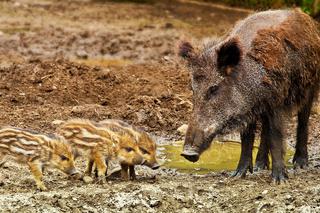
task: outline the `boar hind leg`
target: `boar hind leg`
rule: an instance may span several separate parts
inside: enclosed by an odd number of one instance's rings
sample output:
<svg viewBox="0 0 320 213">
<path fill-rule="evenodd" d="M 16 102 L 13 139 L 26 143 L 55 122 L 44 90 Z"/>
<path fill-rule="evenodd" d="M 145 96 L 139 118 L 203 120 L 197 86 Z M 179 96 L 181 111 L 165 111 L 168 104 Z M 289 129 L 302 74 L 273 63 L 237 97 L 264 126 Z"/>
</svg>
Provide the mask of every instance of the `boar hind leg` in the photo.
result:
<svg viewBox="0 0 320 213">
<path fill-rule="evenodd" d="M 262 123 L 261 140 L 259 148 L 256 159 L 255 168 L 254 166 L 254 171 L 258 171 L 266 169 L 269 169 L 269 165 L 270 165 L 268 156 L 270 147 L 268 135 L 270 130 L 268 119 L 264 117 L 262 117 Z"/>
<path fill-rule="evenodd" d="M 241 154 L 237 169 L 236 170 L 232 175 L 234 177 L 238 176 L 244 178 L 246 175 L 247 170 L 249 170 L 252 174 L 253 169 L 252 160 L 252 150 L 254 141 L 256 125 L 255 123 L 249 125 L 248 126 L 241 134 Z"/>
<path fill-rule="evenodd" d="M 134 165 L 130 166 L 129 167 L 129 172 L 130 178 L 131 180 L 135 180 L 136 179 L 135 168 L 134 170 Z"/>
<path fill-rule="evenodd" d="M 288 177 L 286 170 L 284 161 L 285 151 L 285 144 L 283 130 L 283 125 L 284 125 L 282 113 L 278 112 L 272 112 L 267 115 L 268 117 L 269 126 L 270 128 L 268 132 L 268 136 L 270 144 L 270 149 L 272 160 L 272 174 L 273 182 L 278 183 L 285 182 Z"/>
<path fill-rule="evenodd" d="M 300 110 L 298 113 L 297 139 L 296 148 L 295 154 L 293 160 L 295 169 L 296 168 L 303 168 L 307 166 L 308 160 L 307 141 L 308 143 L 308 123 L 311 109 L 313 100 L 314 98 L 314 93 L 310 94 L 308 99 L 306 103 Z"/>
<path fill-rule="evenodd" d="M 42 180 L 43 178 L 42 168 L 41 163 L 37 160 L 29 162 L 28 161 L 28 165 L 33 176 L 36 183 L 38 189 L 42 191 L 48 190 L 47 189 L 44 184 Z"/>
</svg>

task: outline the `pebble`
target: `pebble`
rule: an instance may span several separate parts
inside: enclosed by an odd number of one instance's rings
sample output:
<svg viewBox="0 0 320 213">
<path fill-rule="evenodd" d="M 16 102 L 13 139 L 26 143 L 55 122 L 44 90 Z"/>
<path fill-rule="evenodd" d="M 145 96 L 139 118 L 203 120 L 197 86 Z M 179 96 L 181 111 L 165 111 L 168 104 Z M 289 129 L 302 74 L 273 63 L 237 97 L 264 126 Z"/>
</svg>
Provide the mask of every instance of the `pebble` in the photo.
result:
<svg viewBox="0 0 320 213">
<path fill-rule="evenodd" d="M 268 190 L 265 190 L 260 194 L 265 195 L 268 193 Z"/>
<path fill-rule="evenodd" d="M 60 125 L 65 121 L 59 120 L 55 120 L 51 123 L 54 125 Z"/>
<path fill-rule="evenodd" d="M 299 208 L 299 212 L 304 213 L 310 213 L 311 211 L 311 207 L 309 206 L 302 206 Z"/>
<path fill-rule="evenodd" d="M 181 211 L 181 213 L 187 213 L 192 212 L 190 209 L 186 208 L 182 208 Z"/>
<path fill-rule="evenodd" d="M 185 135 L 187 131 L 188 125 L 186 124 L 184 124 L 180 126 L 177 130 L 180 135 Z"/>
<path fill-rule="evenodd" d="M 156 207 L 160 205 L 161 204 L 160 200 L 150 200 L 149 203 L 150 207 Z"/>
<path fill-rule="evenodd" d="M 65 201 L 60 199 L 58 201 L 58 206 L 63 209 L 68 209 L 68 206 L 67 206 Z"/>
<path fill-rule="evenodd" d="M 84 182 L 88 184 L 88 183 L 92 183 L 93 182 L 93 178 L 89 176 L 84 176 L 83 179 Z"/>
</svg>

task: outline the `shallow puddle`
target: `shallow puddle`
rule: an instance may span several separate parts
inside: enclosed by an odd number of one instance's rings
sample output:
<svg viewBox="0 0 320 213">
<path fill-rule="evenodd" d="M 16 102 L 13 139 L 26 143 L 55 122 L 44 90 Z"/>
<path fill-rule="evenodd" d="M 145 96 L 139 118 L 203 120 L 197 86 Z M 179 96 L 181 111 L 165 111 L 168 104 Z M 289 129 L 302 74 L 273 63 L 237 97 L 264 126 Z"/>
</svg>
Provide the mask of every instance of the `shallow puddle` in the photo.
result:
<svg viewBox="0 0 320 213">
<path fill-rule="evenodd" d="M 213 142 L 211 146 L 208 150 L 203 153 L 198 161 L 194 163 L 187 161 L 184 157 L 180 156 L 182 149 L 183 141 L 177 141 L 172 144 L 168 145 L 164 145 L 160 147 L 161 154 L 165 161 L 163 166 L 169 168 L 175 168 L 181 172 L 195 172 L 201 174 L 211 171 L 219 171 L 226 170 L 231 171 L 236 169 L 240 156 L 241 148 L 241 144 L 238 142 Z M 285 160 L 289 168 L 290 166 L 289 159 L 291 159 L 293 155 L 293 150 L 288 148 L 287 153 Z M 254 144 L 253 155 L 253 162 L 255 162 L 255 158 L 258 150 L 259 142 Z"/>
</svg>

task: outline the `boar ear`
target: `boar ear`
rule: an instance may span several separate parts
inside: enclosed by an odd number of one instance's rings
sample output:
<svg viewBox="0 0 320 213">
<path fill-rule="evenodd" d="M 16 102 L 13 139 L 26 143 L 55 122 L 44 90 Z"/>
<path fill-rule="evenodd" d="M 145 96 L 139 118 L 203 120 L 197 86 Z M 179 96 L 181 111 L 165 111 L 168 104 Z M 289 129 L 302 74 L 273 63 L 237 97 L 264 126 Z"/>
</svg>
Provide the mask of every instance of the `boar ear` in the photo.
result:
<svg viewBox="0 0 320 213">
<path fill-rule="evenodd" d="M 194 49 L 190 43 L 185 41 L 184 41 L 179 44 L 179 56 L 185 59 L 189 59 L 189 58 L 193 57 L 193 53 Z"/>
<path fill-rule="evenodd" d="M 217 51 L 217 65 L 220 70 L 224 70 L 222 71 L 227 75 L 231 74 L 231 72 L 232 68 L 239 64 L 239 63 L 241 59 L 242 52 L 240 46 L 240 45 L 237 39 L 233 39 L 223 44 Z"/>
<path fill-rule="evenodd" d="M 195 50 L 192 45 L 188 42 L 183 41 L 183 42 L 180 43 L 179 48 L 179 53 L 178 51 L 179 56 L 186 60 L 187 61 L 189 66 L 195 66 L 199 63 L 198 60 L 198 56 Z"/>
</svg>

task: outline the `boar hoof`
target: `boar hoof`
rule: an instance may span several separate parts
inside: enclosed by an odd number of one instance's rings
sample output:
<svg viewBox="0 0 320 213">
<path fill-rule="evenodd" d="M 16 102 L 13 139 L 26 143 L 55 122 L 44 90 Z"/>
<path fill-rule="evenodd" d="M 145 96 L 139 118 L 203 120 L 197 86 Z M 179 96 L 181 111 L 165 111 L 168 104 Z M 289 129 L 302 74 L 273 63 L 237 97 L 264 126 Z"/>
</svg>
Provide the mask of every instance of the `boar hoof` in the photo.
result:
<svg viewBox="0 0 320 213">
<path fill-rule="evenodd" d="M 283 168 L 278 168 L 280 169 L 274 168 L 276 169 L 273 169 L 272 173 L 272 177 L 273 181 L 271 181 L 275 184 L 281 184 L 286 183 L 288 179 L 288 175 L 285 169 Z"/>
<path fill-rule="evenodd" d="M 106 183 L 106 177 L 105 176 L 101 176 L 97 178 L 96 183 L 98 184 L 102 184 Z"/>
<path fill-rule="evenodd" d="M 308 158 L 306 157 L 298 157 L 294 156 L 293 163 L 294 161 L 294 169 L 299 169 L 299 168 L 303 169 L 307 167 L 308 163 Z"/>
<path fill-rule="evenodd" d="M 252 173 L 253 169 L 252 163 L 249 161 L 244 163 L 239 163 L 238 168 L 233 173 L 231 176 L 232 177 L 238 177 L 245 178 L 246 174 L 248 170 Z"/>
</svg>

